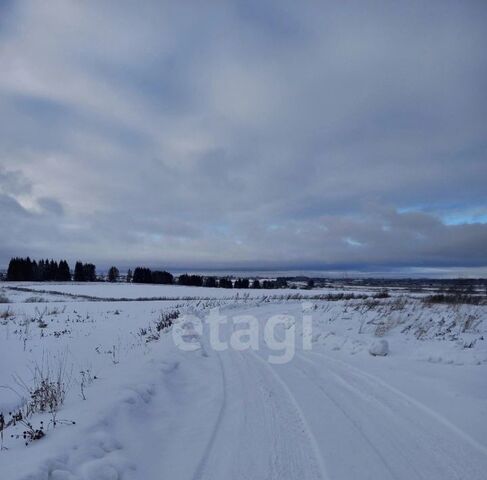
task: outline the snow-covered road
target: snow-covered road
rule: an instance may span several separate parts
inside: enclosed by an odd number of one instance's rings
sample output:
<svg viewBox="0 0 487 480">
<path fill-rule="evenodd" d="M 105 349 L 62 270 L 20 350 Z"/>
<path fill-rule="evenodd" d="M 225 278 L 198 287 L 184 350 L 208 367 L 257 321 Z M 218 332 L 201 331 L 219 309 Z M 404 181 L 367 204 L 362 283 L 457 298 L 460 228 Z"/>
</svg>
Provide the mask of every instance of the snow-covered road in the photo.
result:
<svg viewBox="0 0 487 480">
<path fill-rule="evenodd" d="M 159 470 L 174 478 L 203 479 L 299 479 L 462 479 L 484 479 L 487 471 L 487 448 L 445 417 L 381 379 L 332 356 L 314 352 L 300 352 L 289 364 L 273 365 L 266 361 L 265 351 L 238 352 L 229 350 L 219 353 L 210 351 L 204 361 L 214 363 L 212 373 L 218 380 L 203 377 L 202 390 L 184 396 L 192 401 L 182 406 L 178 418 L 183 420 L 171 434 L 177 448 L 173 455 L 164 455 L 165 461 L 148 478 L 153 478 Z M 200 449 L 190 448 L 181 465 L 181 446 L 193 444 L 196 431 L 200 439 L 206 439 Z M 172 375 L 185 375 L 175 370 Z M 187 412 L 197 412 L 195 417 Z"/>
</svg>

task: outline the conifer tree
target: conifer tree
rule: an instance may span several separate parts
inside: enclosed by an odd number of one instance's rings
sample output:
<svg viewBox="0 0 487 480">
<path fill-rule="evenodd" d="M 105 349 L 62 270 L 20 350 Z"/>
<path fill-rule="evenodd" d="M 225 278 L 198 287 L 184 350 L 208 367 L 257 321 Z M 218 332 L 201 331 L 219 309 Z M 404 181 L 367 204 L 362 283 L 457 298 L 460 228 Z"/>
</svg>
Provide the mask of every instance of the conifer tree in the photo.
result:
<svg viewBox="0 0 487 480">
<path fill-rule="evenodd" d="M 113 266 L 111 267 L 110 268 L 108 274 L 108 280 L 111 282 L 116 282 L 118 279 L 119 275 L 119 271 L 117 267 Z"/>
<path fill-rule="evenodd" d="M 74 276 L 74 281 L 81 282 L 85 281 L 84 271 L 82 262 L 78 261 L 77 261 L 75 265 Z"/>
</svg>

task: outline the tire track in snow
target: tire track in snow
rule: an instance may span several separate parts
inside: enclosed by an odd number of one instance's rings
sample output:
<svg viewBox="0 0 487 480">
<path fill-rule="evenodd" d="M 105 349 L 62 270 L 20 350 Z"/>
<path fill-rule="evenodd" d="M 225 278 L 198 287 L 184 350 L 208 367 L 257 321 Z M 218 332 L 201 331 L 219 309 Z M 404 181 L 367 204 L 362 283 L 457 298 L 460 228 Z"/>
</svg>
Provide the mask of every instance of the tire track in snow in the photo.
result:
<svg viewBox="0 0 487 480">
<path fill-rule="evenodd" d="M 384 388 L 387 384 L 359 370 L 342 361 L 312 352 L 310 352 L 331 362 L 327 365 L 297 356 L 313 366 L 315 370 L 313 375 L 306 375 L 307 370 L 302 373 L 310 378 L 317 385 L 321 383 L 321 390 L 326 389 L 352 418 L 357 418 L 372 441 L 380 450 L 400 478 L 449 479 L 484 479 L 487 466 L 487 459 L 483 452 L 472 448 L 471 444 L 464 441 L 463 436 L 450 435 L 451 431 L 443 422 L 438 422 L 435 415 L 426 415 L 404 396 L 396 394 L 395 389 Z M 348 367 L 344 371 L 340 366 Z"/>
<path fill-rule="evenodd" d="M 297 415 L 302 426 L 303 426 L 306 437 L 310 444 L 316 464 L 320 475 L 323 480 L 329 480 L 329 478 L 321 452 L 319 448 L 318 443 L 304 415 L 304 413 L 293 394 L 286 383 L 271 365 L 250 349 L 249 351 L 249 355 L 256 359 L 260 364 L 264 365 L 265 369 L 270 372 L 270 373 L 275 380 L 284 391 L 287 396 Z"/>
<path fill-rule="evenodd" d="M 217 352 L 216 356 L 218 360 L 221 373 L 222 385 L 222 403 L 212 430 L 212 432 L 193 476 L 193 480 L 202 480 L 207 474 L 208 463 L 221 425 L 224 417 L 227 401 L 227 382 L 222 360 L 219 354 Z"/>
<path fill-rule="evenodd" d="M 333 362 L 342 366 L 354 373 L 365 381 L 372 385 L 387 389 L 394 394 L 423 412 L 456 434 L 478 451 L 487 456 L 487 447 L 479 442 L 457 426 L 440 414 L 436 412 L 421 402 L 410 396 L 388 383 L 376 376 L 360 369 L 340 360 L 318 352 L 309 352 L 312 354 Z"/>
<path fill-rule="evenodd" d="M 353 418 L 329 392 L 324 387 L 319 381 L 319 377 L 310 375 L 304 369 L 299 367 L 294 364 L 295 368 L 305 377 L 309 379 L 319 390 L 325 398 L 333 404 L 343 415 L 350 423 L 377 456 L 390 475 L 390 478 L 399 479 L 391 468 L 389 463 L 381 452 L 361 427 L 359 422 Z M 300 354 L 296 356 L 306 362 L 311 362 Z"/>
</svg>

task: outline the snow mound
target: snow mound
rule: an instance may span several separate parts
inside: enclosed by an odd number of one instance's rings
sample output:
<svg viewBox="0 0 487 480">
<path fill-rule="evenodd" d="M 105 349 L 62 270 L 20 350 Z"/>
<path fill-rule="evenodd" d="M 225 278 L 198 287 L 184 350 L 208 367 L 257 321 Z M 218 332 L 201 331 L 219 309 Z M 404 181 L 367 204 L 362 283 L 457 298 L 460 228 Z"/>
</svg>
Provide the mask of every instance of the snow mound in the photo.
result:
<svg viewBox="0 0 487 480">
<path fill-rule="evenodd" d="M 389 346 L 387 341 L 383 339 L 381 339 L 374 342 L 373 342 L 369 349 L 369 353 L 374 356 L 386 356 L 389 352 Z"/>
</svg>

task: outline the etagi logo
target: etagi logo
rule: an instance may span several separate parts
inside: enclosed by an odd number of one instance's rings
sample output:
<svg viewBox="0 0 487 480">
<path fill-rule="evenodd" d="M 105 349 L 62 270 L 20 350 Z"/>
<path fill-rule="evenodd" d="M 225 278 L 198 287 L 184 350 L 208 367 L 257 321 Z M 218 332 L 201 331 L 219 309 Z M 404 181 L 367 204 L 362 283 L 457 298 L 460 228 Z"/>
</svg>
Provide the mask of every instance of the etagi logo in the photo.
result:
<svg viewBox="0 0 487 480">
<path fill-rule="evenodd" d="M 283 364 L 292 360 L 295 355 L 298 337 L 303 350 L 312 350 L 312 318 L 310 304 L 302 303 L 302 315 L 298 318 L 289 314 L 276 314 L 266 319 L 258 318 L 252 315 L 238 315 L 232 316 L 222 315 L 218 308 L 212 309 L 207 316 L 203 317 L 193 314 L 182 315 L 179 322 L 172 328 L 172 333 L 175 344 L 183 351 L 192 351 L 209 348 L 219 353 L 231 349 L 238 351 L 263 351 L 267 356 L 267 361 L 272 364 Z"/>
</svg>

